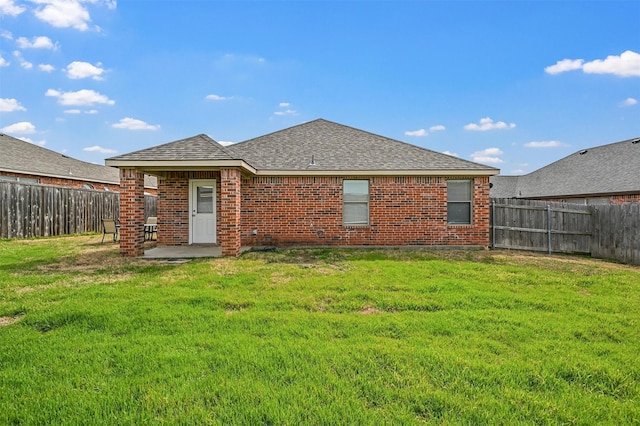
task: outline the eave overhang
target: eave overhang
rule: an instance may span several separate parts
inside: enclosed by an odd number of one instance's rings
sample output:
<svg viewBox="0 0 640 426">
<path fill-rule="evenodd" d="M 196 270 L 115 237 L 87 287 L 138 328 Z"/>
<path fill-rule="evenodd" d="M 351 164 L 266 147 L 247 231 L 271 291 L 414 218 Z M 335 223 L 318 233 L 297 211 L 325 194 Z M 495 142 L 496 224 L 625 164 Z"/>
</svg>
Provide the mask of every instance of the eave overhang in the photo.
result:
<svg viewBox="0 0 640 426">
<path fill-rule="evenodd" d="M 117 167 L 121 169 L 126 168 L 130 168 L 142 170 L 150 172 L 157 171 L 194 171 L 211 170 L 223 168 L 239 168 L 252 174 L 256 174 L 257 170 L 243 160 L 128 160 L 108 159 L 104 162 L 108 166 Z"/>
<path fill-rule="evenodd" d="M 256 176 L 433 176 L 491 176 L 499 174 L 499 169 L 444 169 L 382 170 L 319 170 L 311 168 L 306 170 L 257 170 L 243 160 L 129 160 L 107 159 L 105 165 L 120 168 L 133 168 L 143 170 L 149 173 L 164 171 L 201 171 L 235 167 Z"/>
<path fill-rule="evenodd" d="M 68 175 L 63 175 L 30 171 L 25 171 L 16 169 L 0 168 L 0 172 L 7 172 L 19 174 L 52 178 L 71 180 L 78 181 L 82 181 L 105 184 L 118 185 L 121 183 L 118 181 L 112 181 L 108 180 L 91 178 L 76 176 L 72 174 Z"/>
<path fill-rule="evenodd" d="M 446 169 L 424 170 L 313 170 L 258 170 L 256 176 L 433 176 L 493 176 L 499 173 L 499 169 L 489 170 L 466 170 Z"/>
</svg>

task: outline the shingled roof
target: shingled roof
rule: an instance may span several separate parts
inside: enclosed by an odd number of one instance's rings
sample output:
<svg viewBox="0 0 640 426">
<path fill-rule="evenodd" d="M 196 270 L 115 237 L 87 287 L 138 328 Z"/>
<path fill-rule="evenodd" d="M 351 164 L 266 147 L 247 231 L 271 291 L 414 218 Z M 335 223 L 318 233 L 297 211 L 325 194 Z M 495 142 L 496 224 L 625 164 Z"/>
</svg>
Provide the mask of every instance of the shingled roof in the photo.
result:
<svg viewBox="0 0 640 426">
<path fill-rule="evenodd" d="M 0 133 L 0 171 L 58 178 L 119 185 L 120 181 L 119 170 L 115 168 L 84 162 L 16 138 Z M 156 177 L 145 176 L 145 187 L 157 187 Z"/>
<path fill-rule="evenodd" d="M 581 150 L 559 160 L 527 175 L 511 177 L 496 176 L 492 178 L 493 187 L 491 191 L 491 197 L 526 198 L 580 197 L 613 194 L 640 193 L 640 137 L 623 141 Z M 517 179 L 514 186 L 513 178 Z"/>
<path fill-rule="evenodd" d="M 233 159 L 223 146 L 219 144 L 208 136 L 204 134 L 200 134 L 195 136 L 171 142 L 134 152 L 109 158 L 108 160 L 122 161 L 123 160 L 166 161 L 181 160 L 186 161 L 209 160 L 228 160 Z"/>
<path fill-rule="evenodd" d="M 497 170 L 493 168 L 457 158 L 368 132 L 322 119 L 319 119 L 230 146 L 226 149 L 237 157 L 243 159 L 259 170 L 299 171 L 303 170 L 334 171 L 386 171 L 435 170 Z"/>
<path fill-rule="evenodd" d="M 173 167 L 180 161 L 205 166 L 204 161 L 213 166 L 216 160 L 241 162 L 257 174 L 303 173 L 380 172 L 395 172 L 477 174 L 491 175 L 498 173 L 498 169 L 443 154 L 406 143 L 322 119 L 312 121 L 232 145 L 224 147 L 205 135 L 200 135 L 107 159 L 107 164 L 117 166 L 160 167 L 163 162 Z"/>
</svg>

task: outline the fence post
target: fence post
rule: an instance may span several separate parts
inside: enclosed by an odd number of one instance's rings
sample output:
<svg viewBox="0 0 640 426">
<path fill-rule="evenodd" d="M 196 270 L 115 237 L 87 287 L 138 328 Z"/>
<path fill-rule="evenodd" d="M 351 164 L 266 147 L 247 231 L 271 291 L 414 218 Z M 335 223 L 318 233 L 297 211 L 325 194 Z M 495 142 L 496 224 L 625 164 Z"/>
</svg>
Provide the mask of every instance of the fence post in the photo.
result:
<svg viewBox="0 0 640 426">
<path fill-rule="evenodd" d="M 552 236 L 551 215 L 551 206 L 547 204 L 547 220 L 548 240 L 548 254 L 552 254 Z"/>
<path fill-rule="evenodd" d="M 491 218 L 490 222 L 491 230 L 491 248 L 495 250 L 495 238 L 496 234 L 495 225 L 495 200 L 491 200 Z"/>
</svg>

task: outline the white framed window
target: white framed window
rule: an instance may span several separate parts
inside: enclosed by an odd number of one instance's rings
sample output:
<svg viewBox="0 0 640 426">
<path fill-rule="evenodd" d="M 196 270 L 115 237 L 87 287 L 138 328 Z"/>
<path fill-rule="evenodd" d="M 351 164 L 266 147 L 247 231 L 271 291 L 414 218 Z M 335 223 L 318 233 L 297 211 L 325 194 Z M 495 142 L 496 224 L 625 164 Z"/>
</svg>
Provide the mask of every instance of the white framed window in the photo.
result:
<svg viewBox="0 0 640 426">
<path fill-rule="evenodd" d="M 471 224 L 473 196 L 473 189 L 472 180 L 447 180 L 447 220 L 449 224 Z"/>
<path fill-rule="evenodd" d="M 369 225 L 369 180 L 345 180 L 343 182 L 343 225 Z"/>
</svg>

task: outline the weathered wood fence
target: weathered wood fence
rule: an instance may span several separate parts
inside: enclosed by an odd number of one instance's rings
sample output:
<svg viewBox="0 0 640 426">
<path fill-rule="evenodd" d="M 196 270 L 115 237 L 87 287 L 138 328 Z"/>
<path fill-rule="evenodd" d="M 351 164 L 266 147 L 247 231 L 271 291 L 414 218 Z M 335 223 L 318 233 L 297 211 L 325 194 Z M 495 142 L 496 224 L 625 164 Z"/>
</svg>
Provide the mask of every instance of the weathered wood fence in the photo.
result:
<svg viewBox="0 0 640 426">
<path fill-rule="evenodd" d="M 640 264 L 640 204 L 612 205 L 584 205 L 528 200 L 502 199 L 491 199 L 491 247 L 498 248 L 540 251 L 550 253 L 565 253 L 588 254 L 594 257 L 610 259 L 633 264 Z"/>
<path fill-rule="evenodd" d="M 598 258 L 613 259 L 626 263 L 640 265 L 640 203 L 622 205 L 598 205 L 592 206 L 592 215 L 593 219 L 591 255 Z"/>
<path fill-rule="evenodd" d="M 119 218 L 119 194 L 114 192 L 106 192 L 87 189 L 80 189 L 46 185 L 21 183 L 8 181 L 0 181 L 0 238 L 24 238 L 52 236 L 90 232 L 102 232 L 102 218 Z M 145 205 L 147 216 L 156 216 L 156 196 L 145 196 Z"/>
</svg>

